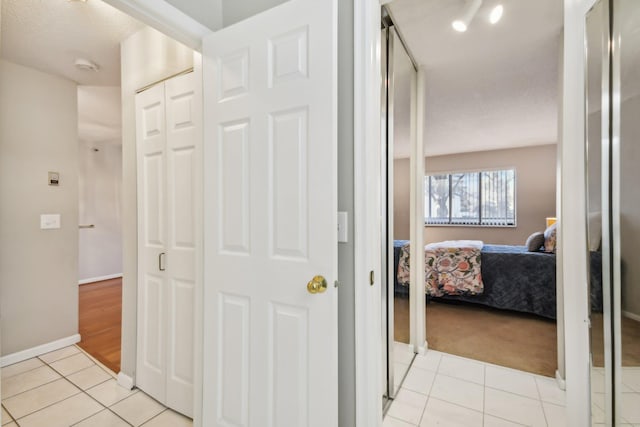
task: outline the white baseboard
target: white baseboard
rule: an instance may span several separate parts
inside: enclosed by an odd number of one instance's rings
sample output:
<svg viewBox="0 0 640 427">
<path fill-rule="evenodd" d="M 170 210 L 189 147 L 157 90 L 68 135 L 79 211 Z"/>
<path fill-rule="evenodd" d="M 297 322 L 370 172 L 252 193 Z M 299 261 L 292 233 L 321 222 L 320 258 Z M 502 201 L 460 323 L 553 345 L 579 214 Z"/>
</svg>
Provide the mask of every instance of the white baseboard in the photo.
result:
<svg viewBox="0 0 640 427">
<path fill-rule="evenodd" d="M 425 355 L 428 349 L 428 342 L 427 344 L 426 340 L 422 346 L 416 346 L 415 352 L 419 355 Z"/>
<path fill-rule="evenodd" d="M 118 278 L 120 278 L 124 275 L 121 273 L 117 273 L 119 274 L 116 274 L 101 276 L 90 278 L 77 281 L 79 285 L 101 281 Z"/>
<path fill-rule="evenodd" d="M 122 372 L 119 372 L 117 376 L 117 383 L 121 386 L 129 390 L 133 389 L 134 385 L 134 383 L 133 378 L 127 375 Z"/>
<path fill-rule="evenodd" d="M 562 378 L 559 371 L 557 370 L 556 369 L 555 378 L 556 382 L 558 386 L 561 390 L 566 390 L 566 383 L 565 379 Z"/>
<path fill-rule="evenodd" d="M 636 321 L 640 321 L 640 315 L 630 312 L 626 311 L 622 311 L 622 315 L 625 317 L 629 318 Z"/>
<path fill-rule="evenodd" d="M 0 359 L 0 367 L 4 367 L 16 363 L 53 351 L 78 343 L 81 339 L 79 333 L 71 336 L 54 341 L 24 350 L 3 356 Z"/>
</svg>

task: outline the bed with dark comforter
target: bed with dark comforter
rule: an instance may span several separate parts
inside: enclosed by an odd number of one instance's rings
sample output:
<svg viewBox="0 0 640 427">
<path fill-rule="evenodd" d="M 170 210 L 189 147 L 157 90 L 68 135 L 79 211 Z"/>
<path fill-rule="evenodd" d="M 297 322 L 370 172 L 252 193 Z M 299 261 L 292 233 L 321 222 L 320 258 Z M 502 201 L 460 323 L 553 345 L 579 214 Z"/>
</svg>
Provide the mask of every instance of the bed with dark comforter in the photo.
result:
<svg viewBox="0 0 640 427">
<path fill-rule="evenodd" d="M 483 245 L 481 252 L 481 271 L 484 290 L 482 294 L 474 295 L 447 295 L 439 297 L 428 297 L 434 300 L 461 301 L 483 305 L 495 308 L 534 314 L 552 319 L 556 319 L 556 254 L 541 252 L 529 252 L 525 246 L 498 245 Z M 602 261 L 600 252 L 590 252 L 591 272 L 591 300 L 592 310 L 602 312 L 602 282 L 601 269 Z M 402 249 L 409 241 L 394 241 L 394 251 L 395 271 L 397 272 Z M 409 291 L 407 284 L 398 283 L 396 274 L 395 292 L 405 294 Z"/>
</svg>

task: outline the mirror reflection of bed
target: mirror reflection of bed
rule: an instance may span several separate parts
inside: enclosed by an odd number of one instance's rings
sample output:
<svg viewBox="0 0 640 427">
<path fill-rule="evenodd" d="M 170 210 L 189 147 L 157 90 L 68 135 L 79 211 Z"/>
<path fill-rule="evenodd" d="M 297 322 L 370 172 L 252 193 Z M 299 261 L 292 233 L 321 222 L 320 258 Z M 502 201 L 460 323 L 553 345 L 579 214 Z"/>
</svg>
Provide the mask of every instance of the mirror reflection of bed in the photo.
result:
<svg viewBox="0 0 640 427">
<path fill-rule="evenodd" d="M 558 365 L 556 310 L 556 257 L 552 243 L 553 229 L 547 230 L 547 218 L 556 217 L 556 177 L 558 129 L 560 32 L 562 25 L 562 4 L 552 0 L 511 4 L 508 24 L 518 48 L 503 37 L 498 40 L 478 15 L 466 33 L 451 32 L 450 19 L 460 7 L 460 2 L 394 0 L 388 6 L 410 52 L 425 70 L 424 148 L 425 152 L 425 212 L 424 245 L 448 241 L 462 241 L 445 248 L 428 246 L 425 252 L 426 271 L 425 288 L 426 336 L 429 349 L 555 378 Z M 402 274 L 403 254 L 409 237 L 410 162 L 407 151 L 403 156 L 399 138 L 396 142 L 393 169 L 395 265 L 395 341 L 408 342 L 407 274 Z M 602 304 L 594 287 L 594 307 Z M 591 254 L 595 266 L 599 261 L 599 254 L 596 250 Z M 535 234 L 536 242 L 527 242 Z"/>
<path fill-rule="evenodd" d="M 456 240 L 432 243 L 425 246 L 425 287 L 427 340 L 431 349 L 546 376 L 554 376 L 557 367 L 556 304 L 556 257 L 553 246 L 555 229 L 553 225 L 543 232 L 535 232 L 525 241 L 526 245 L 485 244 L 481 241 Z M 595 249 L 591 254 L 592 307 L 594 311 L 602 312 L 601 271 L 601 254 Z M 407 272 L 409 242 L 396 240 L 395 251 L 398 255 L 396 289 L 401 290 L 409 285 Z"/>
</svg>

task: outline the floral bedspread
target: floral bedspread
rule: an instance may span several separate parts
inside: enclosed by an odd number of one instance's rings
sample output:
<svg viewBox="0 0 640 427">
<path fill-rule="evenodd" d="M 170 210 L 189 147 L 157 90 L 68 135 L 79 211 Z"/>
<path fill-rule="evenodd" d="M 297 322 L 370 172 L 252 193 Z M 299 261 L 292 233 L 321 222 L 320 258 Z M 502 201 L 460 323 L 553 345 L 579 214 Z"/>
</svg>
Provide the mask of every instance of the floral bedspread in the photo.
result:
<svg viewBox="0 0 640 427">
<path fill-rule="evenodd" d="M 475 295 L 482 294 L 484 290 L 481 273 L 481 254 L 482 242 L 476 241 L 461 241 L 457 242 L 442 242 L 442 244 L 433 244 L 425 246 L 425 291 L 427 295 L 437 297 L 445 295 Z M 410 245 L 408 244 L 402 247 L 397 273 L 398 283 L 404 285 L 408 285 L 410 270 Z"/>
</svg>

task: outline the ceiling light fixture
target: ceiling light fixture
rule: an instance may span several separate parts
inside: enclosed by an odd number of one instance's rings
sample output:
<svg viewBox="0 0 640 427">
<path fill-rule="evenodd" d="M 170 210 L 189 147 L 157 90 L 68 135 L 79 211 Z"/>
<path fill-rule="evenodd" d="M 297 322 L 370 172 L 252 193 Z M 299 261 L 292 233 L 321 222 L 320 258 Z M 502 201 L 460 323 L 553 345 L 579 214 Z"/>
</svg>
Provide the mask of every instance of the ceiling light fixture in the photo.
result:
<svg viewBox="0 0 640 427">
<path fill-rule="evenodd" d="M 504 9 L 502 5 L 500 4 L 493 8 L 490 14 L 489 19 L 491 24 L 495 24 L 499 22 L 502 17 Z"/>
<path fill-rule="evenodd" d="M 459 32 L 464 32 L 467 30 L 469 25 L 475 16 L 478 10 L 482 4 L 482 0 L 470 0 L 463 13 L 460 18 L 453 21 L 452 24 L 453 29 Z"/>
<path fill-rule="evenodd" d="M 75 65 L 79 70 L 86 71 L 92 71 L 96 72 L 99 71 L 99 66 L 94 62 L 87 59 L 81 58 L 79 58 L 75 60 Z"/>
</svg>

